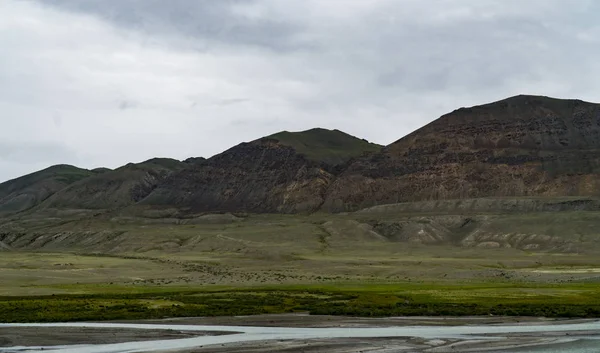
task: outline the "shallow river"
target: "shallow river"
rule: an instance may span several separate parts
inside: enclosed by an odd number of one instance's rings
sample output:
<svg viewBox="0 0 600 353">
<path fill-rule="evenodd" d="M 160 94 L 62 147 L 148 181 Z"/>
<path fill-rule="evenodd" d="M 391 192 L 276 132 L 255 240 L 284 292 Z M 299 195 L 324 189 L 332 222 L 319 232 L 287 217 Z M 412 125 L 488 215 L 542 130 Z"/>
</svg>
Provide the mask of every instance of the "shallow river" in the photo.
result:
<svg viewBox="0 0 600 353">
<path fill-rule="evenodd" d="M 20 347 L 0 348 L 1 353 L 16 352 L 39 352 L 43 349 L 44 353 L 122 353 L 145 352 L 186 349 L 216 344 L 270 340 L 287 340 L 361 337 L 366 338 L 389 337 L 418 337 L 428 339 L 501 340 L 503 334 L 591 331 L 595 334 L 575 339 L 565 338 L 552 346 L 512 349 L 506 352 L 548 352 L 593 353 L 600 352 L 600 321 L 582 323 L 547 325 L 508 325 L 446 326 L 413 326 L 353 328 L 305 328 L 193 325 L 149 324 L 93 323 L 9 324 L 0 324 L 0 327 L 76 327 L 99 328 L 157 329 L 188 331 L 217 331 L 238 332 L 230 335 L 210 336 L 202 336 L 190 338 L 126 343 L 48 347 Z M 496 333 L 497 337 L 483 336 Z"/>
</svg>

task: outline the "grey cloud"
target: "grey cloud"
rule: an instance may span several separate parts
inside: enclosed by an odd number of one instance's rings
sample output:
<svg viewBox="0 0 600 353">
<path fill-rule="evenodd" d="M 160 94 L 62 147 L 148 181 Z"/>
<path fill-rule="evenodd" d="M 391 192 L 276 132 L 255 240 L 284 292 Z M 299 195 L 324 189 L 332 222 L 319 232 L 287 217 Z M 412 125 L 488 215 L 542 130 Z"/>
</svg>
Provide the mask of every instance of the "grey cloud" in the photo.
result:
<svg viewBox="0 0 600 353">
<path fill-rule="evenodd" d="M 238 104 L 242 103 L 247 102 L 250 100 L 246 98 L 231 98 L 229 99 L 223 99 L 218 101 L 217 104 L 218 105 L 225 106 Z"/>
<path fill-rule="evenodd" d="M 125 100 L 123 100 L 118 103 L 118 108 L 121 110 L 125 110 L 134 108 L 138 107 L 138 103 L 133 101 Z"/>
<path fill-rule="evenodd" d="M 25 164 L 32 163 L 60 163 L 60 161 L 69 160 L 77 160 L 77 153 L 72 149 L 59 143 L 49 142 L 0 142 L 0 161 Z"/>
<path fill-rule="evenodd" d="M 60 128 L 62 125 L 62 119 L 61 115 L 57 112 L 52 115 L 52 120 L 55 126 L 55 127 Z"/>
<path fill-rule="evenodd" d="M 162 155 L 182 159 L 192 156 L 208 157 L 238 143 L 283 130 L 293 131 L 316 127 L 336 128 L 384 145 L 458 107 L 485 103 L 521 93 L 538 94 L 595 101 L 600 94 L 599 26 L 600 1 L 528 0 L 383 0 L 361 1 L 335 0 L 35 0 L 27 1 L 0 1 L 0 121 L 0 141 L 8 141 L 16 135 L 23 141 L 24 153 L 7 147 L 0 165 L 5 165 L 0 178 L 11 176 L 46 162 L 83 163 L 82 167 L 111 166 Z M 22 153 L 22 165 L 14 161 L 18 153 Z"/>
<path fill-rule="evenodd" d="M 67 10 L 96 16 L 123 28 L 134 30 L 163 38 L 167 44 L 182 42 L 194 49 L 208 50 L 214 42 L 232 45 L 249 45 L 279 51 L 289 51 L 308 46 L 295 36 L 300 29 L 298 25 L 281 18 L 260 16 L 258 17 L 246 16 L 242 13 L 235 11 L 236 7 L 258 5 L 258 0 L 165 0 L 36 0 L 41 4 Z M 174 36 L 177 40 L 173 41 Z"/>
<path fill-rule="evenodd" d="M 556 65 L 553 61 L 557 58 L 570 56 L 564 49 L 573 46 L 571 37 L 565 35 L 563 26 L 549 26 L 541 20 L 516 17 L 482 19 L 474 17 L 457 22 L 452 22 L 433 27 L 409 26 L 397 33 L 383 33 L 379 36 L 388 48 L 381 48 L 379 52 L 385 52 L 396 61 L 377 58 L 383 68 L 393 63 L 389 71 L 378 74 L 375 79 L 377 83 L 385 87 L 404 87 L 419 92 L 431 90 L 446 90 L 460 87 L 495 89 L 518 77 L 528 77 L 535 80 L 541 69 Z"/>
</svg>

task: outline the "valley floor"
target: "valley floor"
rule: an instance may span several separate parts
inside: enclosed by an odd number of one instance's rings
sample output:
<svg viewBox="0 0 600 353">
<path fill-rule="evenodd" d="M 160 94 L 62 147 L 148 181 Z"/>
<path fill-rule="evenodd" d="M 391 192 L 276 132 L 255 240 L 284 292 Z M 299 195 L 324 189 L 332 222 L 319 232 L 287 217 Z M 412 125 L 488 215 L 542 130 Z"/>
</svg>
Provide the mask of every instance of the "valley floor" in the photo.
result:
<svg viewBox="0 0 600 353">
<path fill-rule="evenodd" d="M 121 216 L 23 217 L 5 221 L 0 228 L 0 316 L 4 322 L 40 322 L 140 319 L 192 316 L 218 316 L 295 313 L 355 316 L 490 315 L 567 317 L 600 317 L 600 231 L 600 215 L 595 212 L 555 212 L 454 215 L 408 214 L 394 212 L 388 213 L 359 212 L 354 214 L 324 215 L 212 215 L 196 219 L 199 223 L 191 225 L 190 220 L 129 218 Z"/>
</svg>

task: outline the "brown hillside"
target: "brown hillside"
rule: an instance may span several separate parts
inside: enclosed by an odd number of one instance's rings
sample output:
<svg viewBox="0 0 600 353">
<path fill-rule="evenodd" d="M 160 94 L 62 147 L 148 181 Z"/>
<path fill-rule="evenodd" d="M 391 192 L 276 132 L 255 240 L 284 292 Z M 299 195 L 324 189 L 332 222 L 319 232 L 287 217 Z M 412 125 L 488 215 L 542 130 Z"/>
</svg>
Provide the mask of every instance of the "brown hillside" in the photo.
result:
<svg viewBox="0 0 600 353">
<path fill-rule="evenodd" d="M 334 173 L 340 165 L 361 154 L 379 150 L 381 146 L 372 144 L 337 130 L 314 129 L 296 133 L 284 132 L 247 143 L 243 143 L 207 160 L 188 165 L 185 169 L 172 175 L 145 199 L 140 203 L 144 205 L 177 207 L 199 212 L 239 211 L 254 212 L 274 212 L 291 213 L 317 210 L 323 202 L 328 187 L 335 177 Z"/>
<path fill-rule="evenodd" d="M 380 152 L 354 161 L 331 186 L 323 208 L 333 211 L 354 210 L 374 205 L 413 201 L 490 197 L 551 196 L 596 196 L 600 194 L 600 105 L 576 100 L 562 100 L 545 97 L 521 95 L 493 103 L 469 108 L 462 108 L 444 116 L 388 146 Z"/>
</svg>

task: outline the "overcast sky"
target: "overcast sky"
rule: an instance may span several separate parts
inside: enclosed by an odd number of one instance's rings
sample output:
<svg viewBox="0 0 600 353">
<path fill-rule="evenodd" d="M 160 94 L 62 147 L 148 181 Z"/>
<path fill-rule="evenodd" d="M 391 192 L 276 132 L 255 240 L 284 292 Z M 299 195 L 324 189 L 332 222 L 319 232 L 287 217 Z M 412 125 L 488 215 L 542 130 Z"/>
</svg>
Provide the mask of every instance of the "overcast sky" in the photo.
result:
<svg viewBox="0 0 600 353">
<path fill-rule="evenodd" d="M 63 162 L 87 168 L 103 166 L 111 168 L 157 156 L 184 159 L 191 156 L 209 157 L 241 142 L 252 140 L 281 130 L 296 131 L 314 127 L 335 128 L 380 144 L 389 144 L 417 128 L 456 108 L 486 103 L 522 93 L 600 101 L 600 1 L 559 0 L 199 0 L 0 0 L 0 181 Z"/>
</svg>

